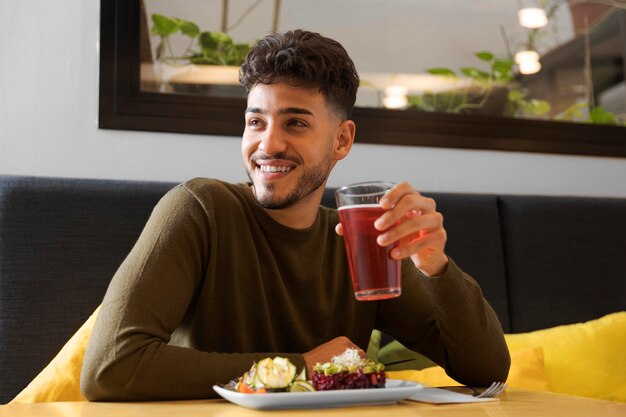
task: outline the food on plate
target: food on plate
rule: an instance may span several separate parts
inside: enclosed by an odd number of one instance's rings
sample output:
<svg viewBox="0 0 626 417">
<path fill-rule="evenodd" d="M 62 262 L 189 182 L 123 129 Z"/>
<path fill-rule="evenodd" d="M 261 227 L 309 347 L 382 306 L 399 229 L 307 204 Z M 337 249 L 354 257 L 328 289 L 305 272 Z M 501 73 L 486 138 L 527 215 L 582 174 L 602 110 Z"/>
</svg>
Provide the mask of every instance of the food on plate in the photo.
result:
<svg viewBox="0 0 626 417">
<path fill-rule="evenodd" d="M 253 364 L 249 371 L 245 372 L 243 376 L 239 378 L 235 384 L 235 388 L 238 392 L 247 393 L 288 392 L 296 392 L 315 391 L 312 385 L 306 381 L 305 372 L 304 368 L 298 375 L 295 365 L 290 362 L 288 358 L 276 357 L 274 358 L 265 358 L 258 362 Z"/>
<path fill-rule="evenodd" d="M 376 388 L 385 388 L 386 376 L 383 364 L 374 362 L 361 357 L 356 349 L 348 348 L 345 352 L 340 355 L 333 357 L 331 362 L 319 363 L 314 366 L 311 380 L 315 390 L 338 390 L 353 389 Z"/>
<path fill-rule="evenodd" d="M 303 392 L 373 388 L 385 388 L 386 376 L 383 364 L 374 362 L 360 357 L 358 350 L 349 348 L 343 353 L 333 357 L 331 361 L 322 364 L 318 363 L 314 366 L 310 381 L 306 380 L 305 368 L 298 374 L 296 367 L 289 359 L 281 357 L 266 358 L 256 363 L 242 376 L 229 384 L 239 393 L 297 392 Z"/>
</svg>

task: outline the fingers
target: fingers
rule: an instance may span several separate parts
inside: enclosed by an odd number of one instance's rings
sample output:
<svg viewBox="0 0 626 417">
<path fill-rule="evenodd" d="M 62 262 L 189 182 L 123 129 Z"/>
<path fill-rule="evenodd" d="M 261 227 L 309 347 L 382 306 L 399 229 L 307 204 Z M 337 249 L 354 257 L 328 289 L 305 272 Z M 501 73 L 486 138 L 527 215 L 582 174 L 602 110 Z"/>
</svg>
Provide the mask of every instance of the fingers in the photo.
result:
<svg viewBox="0 0 626 417">
<path fill-rule="evenodd" d="M 443 224 L 443 215 L 437 211 L 435 200 L 423 196 L 411 187 L 407 182 L 395 185 L 381 200 L 381 205 L 387 210 L 374 224 L 377 230 L 382 232 L 377 239 L 377 243 L 382 246 L 394 245 L 390 256 L 397 260 L 411 257 L 416 266 L 427 275 L 438 275 L 444 271 L 448 263 L 448 259 L 444 252 L 447 237 Z"/>
<path fill-rule="evenodd" d="M 335 231 L 339 236 L 343 236 L 343 227 L 341 223 L 340 223 L 335 226 Z"/>
<path fill-rule="evenodd" d="M 380 203 L 383 208 L 387 210 L 375 223 L 375 226 L 378 230 L 383 231 L 391 227 L 408 215 L 422 214 L 422 215 L 436 212 L 436 204 L 433 199 L 423 196 L 415 190 L 407 183 L 404 182 L 395 186 L 381 199 Z"/>
<path fill-rule="evenodd" d="M 391 256 L 395 259 L 402 259 L 418 253 L 420 254 L 421 263 L 428 263 L 430 255 L 437 255 L 441 253 L 446 241 L 446 233 L 444 229 L 439 229 L 431 233 L 426 233 L 417 238 L 413 238 L 410 236 L 399 240 L 398 244 L 391 252 Z"/>
<path fill-rule="evenodd" d="M 397 223 L 394 227 L 387 229 L 377 237 L 377 241 L 379 245 L 386 246 L 402 240 L 401 244 L 420 240 L 420 238 L 443 231 L 443 217 L 440 213 L 436 212 L 428 214 L 417 214 L 410 212 L 402 221 Z"/>
</svg>

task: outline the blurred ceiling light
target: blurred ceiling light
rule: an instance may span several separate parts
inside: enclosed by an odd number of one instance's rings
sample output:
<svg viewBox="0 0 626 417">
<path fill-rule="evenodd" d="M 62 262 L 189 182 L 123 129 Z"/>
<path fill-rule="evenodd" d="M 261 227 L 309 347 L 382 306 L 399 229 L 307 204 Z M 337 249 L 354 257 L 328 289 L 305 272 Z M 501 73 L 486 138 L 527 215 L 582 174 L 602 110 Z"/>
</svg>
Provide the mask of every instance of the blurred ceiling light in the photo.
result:
<svg viewBox="0 0 626 417">
<path fill-rule="evenodd" d="M 541 68 L 541 64 L 539 61 L 540 56 L 536 51 L 528 50 L 516 52 L 515 59 L 516 62 L 519 66 L 519 73 L 526 75 L 533 74 L 539 72 Z"/>
<path fill-rule="evenodd" d="M 406 107 L 408 103 L 407 95 L 408 91 L 405 86 L 397 85 L 393 85 L 385 88 L 384 92 L 385 96 L 383 102 L 384 107 L 393 109 L 397 109 Z"/>
<path fill-rule="evenodd" d="M 546 13 L 543 9 L 536 7 L 529 7 L 527 8 L 523 8 L 518 11 L 519 24 L 524 27 L 532 29 L 536 29 L 544 27 L 548 24 L 548 19 Z"/>
<path fill-rule="evenodd" d="M 538 61 L 530 61 L 520 64 L 519 65 L 519 72 L 524 75 L 528 75 L 538 73 L 541 69 L 541 63 Z"/>
</svg>

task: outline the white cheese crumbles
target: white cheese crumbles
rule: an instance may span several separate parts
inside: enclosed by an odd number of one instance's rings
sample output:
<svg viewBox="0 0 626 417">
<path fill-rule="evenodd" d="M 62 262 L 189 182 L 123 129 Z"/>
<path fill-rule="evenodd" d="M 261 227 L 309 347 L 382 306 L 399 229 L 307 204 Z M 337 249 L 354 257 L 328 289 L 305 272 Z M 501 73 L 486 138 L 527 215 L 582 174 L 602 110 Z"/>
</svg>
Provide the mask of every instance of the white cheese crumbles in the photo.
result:
<svg viewBox="0 0 626 417">
<path fill-rule="evenodd" d="M 348 368 L 360 368 L 365 366 L 368 364 L 368 360 L 361 357 L 358 350 L 353 348 L 347 348 L 346 351 L 339 355 L 332 357 L 332 363 L 336 366 L 342 366 Z"/>
</svg>

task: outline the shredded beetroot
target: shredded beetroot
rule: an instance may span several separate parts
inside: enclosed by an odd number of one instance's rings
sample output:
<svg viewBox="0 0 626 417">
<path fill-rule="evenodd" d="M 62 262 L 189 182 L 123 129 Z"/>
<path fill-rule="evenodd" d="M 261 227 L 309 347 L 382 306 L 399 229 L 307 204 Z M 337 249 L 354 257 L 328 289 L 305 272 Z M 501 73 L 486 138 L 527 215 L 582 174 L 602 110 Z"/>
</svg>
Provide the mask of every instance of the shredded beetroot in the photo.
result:
<svg viewBox="0 0 626 417">
<path fill-rule="evenodd" d="M 350 373 L 346 372 L 342 372 L 330 375 L 326 375 L 321 372 L 313 372 L 312 379 L 312 383 L 315 389 L 319 391 L 324 390 L 365 389 L 366 388 L 385 388 L 386 376 L 384 371 L 368 373 L 363 373 L 362 368 L 354 372 Z"/>
</svg>

